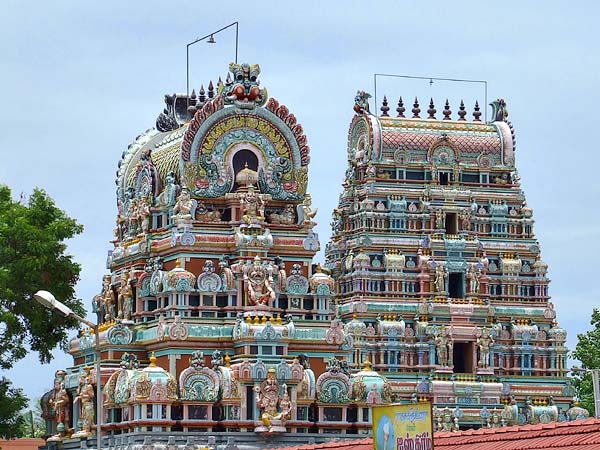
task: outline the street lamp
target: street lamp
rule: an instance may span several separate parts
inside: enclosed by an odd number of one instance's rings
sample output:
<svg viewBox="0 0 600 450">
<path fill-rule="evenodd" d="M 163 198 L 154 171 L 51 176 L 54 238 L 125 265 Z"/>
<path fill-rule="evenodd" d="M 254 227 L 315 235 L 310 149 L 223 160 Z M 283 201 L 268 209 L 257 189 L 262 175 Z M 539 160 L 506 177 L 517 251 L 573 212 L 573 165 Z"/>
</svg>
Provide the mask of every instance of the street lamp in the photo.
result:
<svg viewBox="0 0 600 450">
<path fill-rule="evenodd" d="M 571 372 L 587 373 L 591 373 L 592 377 L 593 392 L 594 396 L 595 417 L 600 419 L 600 369 L 584 369 L 577 366 L 572 366 Z"/>
<path fill-rule="evenodd" d="M 71 317 L 93 329 L 95 337 L 96 376 L 96 401 L 97 407 L 96 416 L 96 431 L 98 450 L 101 450 L 101 432 L 102 410 L 101 372 L 101 359 L 99 339 L 99 332 L 98 325 L 78 315 L 67 306 L 56 299 L 53 294 L 47 291 L 40 290 L 33 296 L 35 300 L 43 306 L 51 310 L 56 312 L 65 317 Z"/>
<path fill-rule="evenodd" d="M 235 25 L 236 30 L 235 43 L 235 62 L 237 65 L 238 53 L 238 30 L 239 32 L 238 22 L 236 21 L 226 26 L 203 37 L 197 39 L 187 44 L 186 49 L 186 86 L 187 104 L 189 107 L 189 47 L 197 43 L 206 39 L 208 44 L 212 44 L 216 43 L 214 36 L 215 35 Z"/>
</svg>

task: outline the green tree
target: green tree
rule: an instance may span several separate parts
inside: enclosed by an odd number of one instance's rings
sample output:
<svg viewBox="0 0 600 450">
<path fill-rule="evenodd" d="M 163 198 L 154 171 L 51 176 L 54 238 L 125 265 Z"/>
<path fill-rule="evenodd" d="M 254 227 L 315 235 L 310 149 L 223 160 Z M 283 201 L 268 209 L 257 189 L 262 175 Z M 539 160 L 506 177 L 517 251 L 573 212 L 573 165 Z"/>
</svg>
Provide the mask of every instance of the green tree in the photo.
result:
<svg viewBox="0 0 600 450">
<path fill-rule="evenodd" d="M 20 429 L 20 437 L 30 437 L 41 438 L 45 436 L 46 432 L 45 422 L 42 417 L 42 412 L 39 399 L 37 399 L 33 404 L 33 409 L 29 409 L 22 414 L 22 423 Z"/>
<path fill-rule="evenodd" d="M 580 361 L 583 369 L 600 369 L 600 310 L 595 308 L 592 313 L 591 324 L 593 328 L 585 333 L 578 334 L 578 342 L 572 356 Z M 575 385 L 580 401 L 580 406 L 588 410 L 592 416 L 595 414 L 592 378 L 590 373 L 575 373 Z"/>
<path fill-rule="evenodd" d="M 22 409 L 26 407 L 28 402 L 27 398 L 23 393 L 21 389 L 14 388 L 9 380 L 4 377 L 0 378 L 0 437 L 9 439 L 21 436 L 22 427 L 24 420 L 20 413 Z"/>
<path fill-rule="evenodd" d="M 65 254 L 66 246 L 65 241 L 82 232 L 82 226 L 56 206 L 44 191 L 36 189 L 30 197 L 27 205 L 13 201 L 9 187 L 0 185 L 0 368 L 7 369 L 27 354 L 28 348 L 39 353 L 41 363 L 49 362 L 52 357 L 51 350 L 59 346 L 66 348 L 68 331 L 79 326 L 77 320 L 62 317 L 44 308 L 31 299 L 31 295 L 41 289 L 50 291 L 62 302 L 81 315 L 86 315 L 81 300 L 75 298 L 74 287 L 79 278 L 80 266 L 72 260 L 72 256 Z"/>
<path fill-rule="evenodd" d="M 75 298 L 74 287 L 79 278 L 80 266 L 67 254 L 65 241 L 82 232 L 82 226 L 55 205 L 43 190 L 36 189 L 25 204 L 13 200 L 10 189 L 0 184 L 0 369 L 9 369 L 31 350 L 37 352 L 42 363 L 50 362 L 52 356 L 51 351 L 58 346 L 66 350 L 69 330 L 77 329 L 79 324 L 75 319 L 62 317 L 33 301 L 31 295 L 39 290 L 48 290 L 79 315 L 86 315 L 81 300 Z M 18 436 L 23 419 L 19 413 L 27 404 L 27 399 L 19 389 L 12 388 L 9 380 L 2 378 L 0 385 L 0 436 Z"/>
</svg>

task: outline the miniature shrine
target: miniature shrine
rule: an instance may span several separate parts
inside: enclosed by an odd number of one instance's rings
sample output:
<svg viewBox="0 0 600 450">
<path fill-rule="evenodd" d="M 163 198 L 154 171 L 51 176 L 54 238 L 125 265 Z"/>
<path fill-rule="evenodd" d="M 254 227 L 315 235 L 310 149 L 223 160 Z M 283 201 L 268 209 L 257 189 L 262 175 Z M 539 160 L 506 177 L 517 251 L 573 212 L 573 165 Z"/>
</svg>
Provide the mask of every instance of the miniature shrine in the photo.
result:
<svg viewBox="0 0 600 450">
<path fill-rule="evenodd" d="M 369 112 L 368 93 L 358 92 L 348 138 L 348 168 L 337 208 L 333 211 L 332 236 L 325 250 L 325 264 L 313 260 L 320 247 L 308 184 L 309 148 L 303 127 L 285 105 L 269 96 L 258 80 L 260 66 L 231 63 L 227 79 L 187 95 L 169 94 L 154 127 L 143 133 L 123 152 L 116 178 L 117 218 L 105 276 L 93 304 L 99 327 L 103 399 L 94 398 L 96 362 L 93 330 L 85 329 L 71 343 L 74 366 L 56 373 L 54 388 L 41 399 L 50 442 L 75 448 L 95 435 L 94 402 L 102 401 L 104 446 L 152 446 L 153 441 L 182 446 L 228 444 L 228 448 L 267 448 L 295 442 L 322 441 L 370 433 L 372 405 L 429 401 L 435 405 L 436 427 L 443 431 L 573 419 L 586 413 L 569 407 L 575 393 L 566 376 L 566 332 L 559 327 L 548 292 L 547 270 L 533 232 L 532 211 L 527 205 L 515 165 L 515 135 L 502 99 L 493 103 L 492 121 L 482 122 L 478 104 L 470 121 L 462 103 L 454 120 L 447 101 L 439 121 L 432 101 L 423 120 L 417 99 L 409 119 L 401 98 L 393 119 L 385 97 L 379 117 Z"/>
</svg>

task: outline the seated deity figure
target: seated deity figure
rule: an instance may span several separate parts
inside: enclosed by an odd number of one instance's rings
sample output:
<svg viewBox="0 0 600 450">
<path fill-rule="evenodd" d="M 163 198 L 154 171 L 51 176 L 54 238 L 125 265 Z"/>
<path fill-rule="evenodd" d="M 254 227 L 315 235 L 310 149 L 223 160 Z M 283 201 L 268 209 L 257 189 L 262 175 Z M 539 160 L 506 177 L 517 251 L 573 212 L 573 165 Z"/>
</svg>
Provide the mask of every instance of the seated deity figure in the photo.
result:
<svg viewBox="0 0 600 450">
<path fill-rule="evenodd" d="M 318 224 L 313 220 L 317 213 L 318 209 L 312 209 L 312 200 L 311 195 L 307 193 L 302 203 L 298 208 L 298 225 L 302 225 L 306 227 L 311 229 Z"/>
<path fill-rule="evenodd" d="M 266 305 L 276 297 L 274 290 L 272 286 L 273 282 L 272 271 L 271 267 L 263 265 L 260 258 L 256 256 L 252 265 L 244 267 L 244 272 L 243 277 L 250 305 Z"/>
<path fill-rule="evenodd" d="M 193 216 L 192 215 L 194 207 L 194 203 L 190 196 L 190 193 L 187 187 L 184 186 L 181 190 L 180 194 L 177 198 L 177 200 L 173 209 L 173 218 L 176 225 L 179 228 L 192 223 Z"/>
<path fill-rule="evenodd" d="M 242 209 L 242 220 L 248 224 L 258 221 L 264 221 L 265 218 L 264 213 L 264 202 L 261 196 L 257 194 L 253 185 L 249 185 L 246 193 L 241 197 L 240 201 Z"/>
<path fill-rule="evenodd" d="M 261 412 L 260 418 L 267 431 L 285 431 L 285 422 L 290 419 L 293 406 L 287 392 L 281 397 L 279 383 L 276 377 L 276 373 L 274 368 L 268 369 L 267 377 L 260 385 L 254 387 L 257 405 Z M 282 389 L 287 390 L 284 384 Z"/>
</svg>

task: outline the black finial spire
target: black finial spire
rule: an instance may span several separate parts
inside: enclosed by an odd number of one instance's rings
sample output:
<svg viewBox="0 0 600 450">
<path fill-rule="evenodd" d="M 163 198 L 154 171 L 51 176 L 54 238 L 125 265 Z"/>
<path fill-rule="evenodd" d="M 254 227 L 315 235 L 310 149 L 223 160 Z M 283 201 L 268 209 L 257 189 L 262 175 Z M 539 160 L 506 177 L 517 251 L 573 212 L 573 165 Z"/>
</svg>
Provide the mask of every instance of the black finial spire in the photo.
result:
<svg viewBox="0 0 600 450">
<path fill-rule="evenodd" d="M 480 118 L 482 114 L 479 106 L 478 101 L 476 101 L 473 114 L 474 119 L 472 120 L 477 121 L 481 121 Z"/>
<path fill-rule="evenodd" d="M 400 96 L 398 103 L 398 108 L 397 106 L 396 110 L 398 113 L 397 117 L 401 117 L 404 118 L 405 107 L 404 106 L 402 97 Z"/>
<path fill-rule="evenodd" d="M 419 103 L 417 97 L 415 97 L 415 99 L 412 111 L 413 115 L 413 118 L 420 118 L 419 114 L 420 112 Z"/>
<path fill-rule="evenodd" d="M 208 98 L 211 99 L 214 97 L 214 86 L 212 80 L 209 81 L 208 90 Z"/>
<path fill-rule="evenodd" d="M 382 117 L 389 117 L 388 111 L 390 109 L 388 105 L 387 97 L 384 95 L 382 106 L 380 109 L 382 112 Z"/>
<path fill-rule="evenodd" d="M 436 119 L 435 115 L 436 111 L 433 100 L 431 97 L 429 107 L 427 111 L 429 115 L 428 118 L 429 119 Z"/>
<path fill-rule="evenodd" d="M 446 99 L 446 100 L 443 112 L 443 120 L 451 120 L 451 118 L 450 116 L 452 111 L 451 111 L 448 99 Z"/>
<path fill-rule="evenodd" d="M 459 109 L 458 113 L 459 117 L 458 120 L 460 121 L 464 121 L 466 120 L 465 117 L 467 113 L 466 114 L 466 109 L 464 105 L 464 101 L 462 100 L 461 100 Z"/>
</svg>

